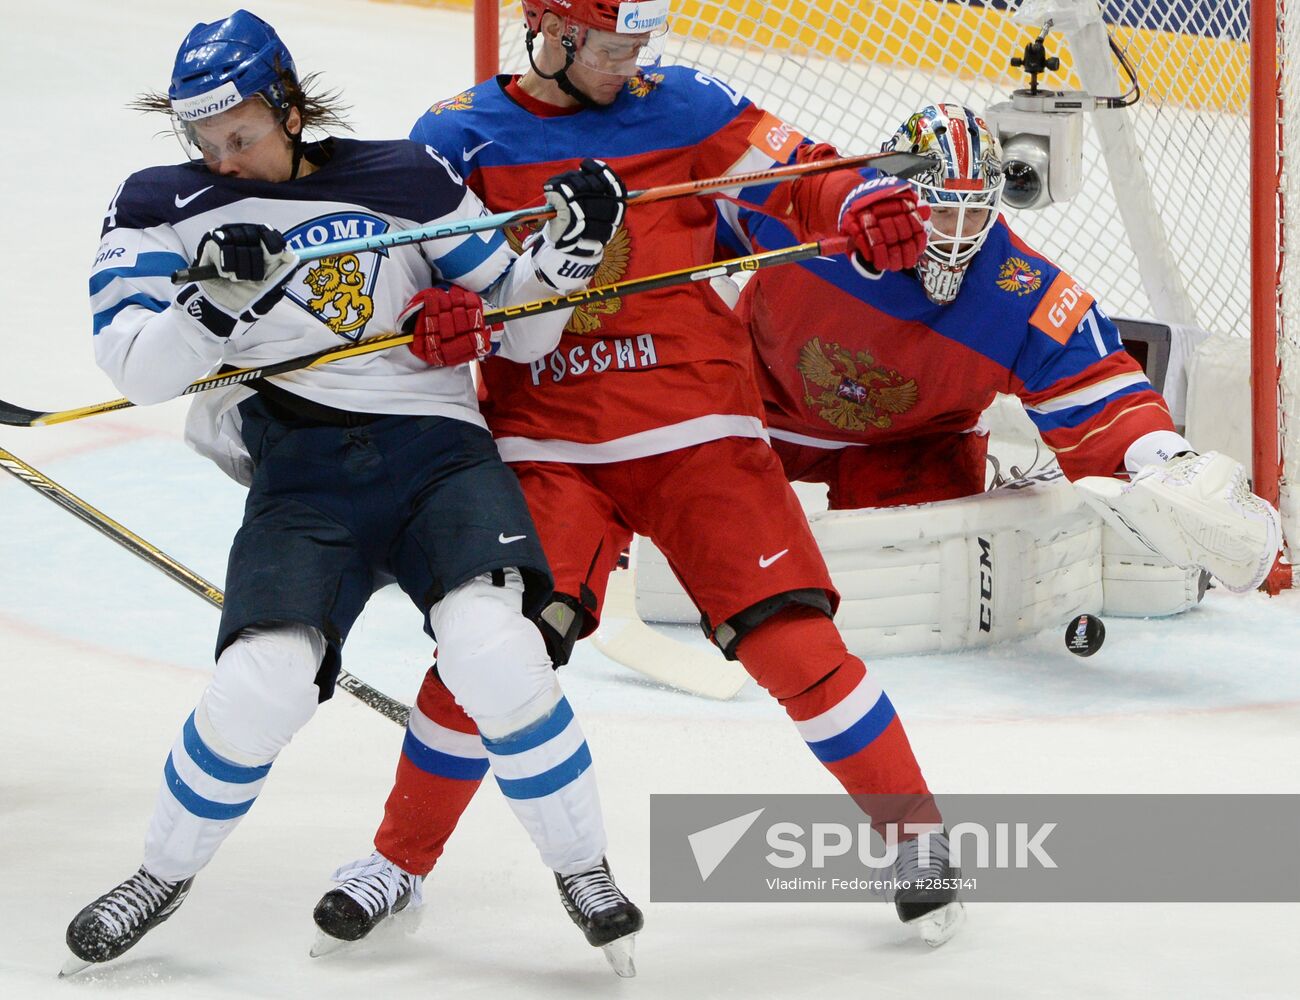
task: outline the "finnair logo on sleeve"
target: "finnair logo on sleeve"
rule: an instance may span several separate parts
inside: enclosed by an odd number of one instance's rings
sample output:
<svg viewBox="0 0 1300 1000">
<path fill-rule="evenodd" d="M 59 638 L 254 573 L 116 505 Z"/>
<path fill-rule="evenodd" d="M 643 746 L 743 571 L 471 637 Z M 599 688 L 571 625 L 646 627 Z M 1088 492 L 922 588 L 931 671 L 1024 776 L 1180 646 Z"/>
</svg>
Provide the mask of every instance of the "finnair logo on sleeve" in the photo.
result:
<svg viewBox="0 0 1300 1000">
<path fill-rule="evenodd" d="M 228 81 L 215 89 L 193 97 L 172 100 L 171 107 L 176 116 L 182 121 L 193 121 L 212 116 L 230 108 L 241 102 L 242 98 L 234 82 Z"/>
<path fill-rule="evenodd" d="M 624 2 L 620 4 L 618 18 L 618 32 L 635 34 L 655 31 L 666 24 L 669 10 L 669 0 L 637 0 L 637 2 Z"/>
</svg>

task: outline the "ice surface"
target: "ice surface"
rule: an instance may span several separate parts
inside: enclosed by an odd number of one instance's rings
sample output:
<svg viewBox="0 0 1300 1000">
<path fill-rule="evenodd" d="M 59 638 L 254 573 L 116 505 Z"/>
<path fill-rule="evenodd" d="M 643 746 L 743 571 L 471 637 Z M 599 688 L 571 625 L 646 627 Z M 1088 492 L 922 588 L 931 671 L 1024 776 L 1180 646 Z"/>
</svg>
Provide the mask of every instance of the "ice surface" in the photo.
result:
<svg viewBox="0 0 1300 1000">
<path fill-rule="evenodd" d="M 692 997 L 1029 996 L 1294 996 L 1299 972 L 1300 906 L 974 906 L 960 936 L 933 954 L 879 905 L 672 905 L 647 903 L 649 793 L 834 791 L 835 783 L 808 755 L 779 709 L 751 686 L 734 703 L 713 703 L 658 689 L 582 646 L 562 676 L 597 758 L 616 872 L 647 910 L 634 983 L 620 983 L 564 917 L 550 878 L 492 787 L 476 798 L 427 889 L 429 911 L 415 935 L 387 934 L 348 953 L 311 961 L 311 910 L 335 865 L 368 852 L 402 736 L 394 725 L 343 695 L 328 703 L 279 760 L 265 796 L 198 881 L 184 908 L 121 961 L 57 984 L 65 924 L 81 906 L 135 869 L 162 762 L 210 667 L 216 611 L 7 476 L 0 480 L 0 720 L 0 995 L 405 997 L 588 996 Z M 873 662 L 905 720 L 933 788 L 953 792 L 1299 792 L 1300 596 L 1236 598 L 1215 590 L 1200 609 L 1173 621 L 1108 621 L 1107 645 L 1088 661 L 1069 656 L 1056 633 L 975 653 Z M 0 167 L 6 226 L 0 256 L 5 292 L 0 398 L 43 409 L 75 406 L 118 395 L 92 363 L 84 285 L 105 204 L 128 171 L 176 156 L 171 138 L 150 139 L 158 125 L 121 108 L 137 90 L 165 86 L 176 42 L 192 23 L 228 12 L 189 0 L 135 0 L 129 5 L 58 0 L 7 8 L 0 92 L 7 143 Z M 184 404 L 174 403 L 45 429 L 0 429 L 0 443 L 210 579 L 222 581 L 227 543 L 241 516 L 242 492 L 180 443 Z M 303 70 L 325 69 L 325 83 L 345 89 L 362 136 L 398 136 L 428 103 L 470 82 L 470 21 L 465 14 L 352 0 L 255 3 L 281 30 Z M 415 612 L 391 590 L 375 599 L 347 648 L 347 668 L 395 695 L 411 698 L 430 653 Z M 1294 839 L 1242 847 L 1252 853 L 1294 849 Z"/>
</svg>

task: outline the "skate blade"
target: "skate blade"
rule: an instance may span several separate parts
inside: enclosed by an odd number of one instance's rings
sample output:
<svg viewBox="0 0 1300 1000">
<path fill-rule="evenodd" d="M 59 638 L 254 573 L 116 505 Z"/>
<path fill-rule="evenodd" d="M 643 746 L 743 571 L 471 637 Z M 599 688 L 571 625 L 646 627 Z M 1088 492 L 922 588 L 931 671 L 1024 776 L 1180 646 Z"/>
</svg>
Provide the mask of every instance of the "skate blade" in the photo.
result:
<svg viewBox="0 0 1300 1000">
<path fill-rule="evenodd" d="M 318 929 L 312 946 L 309 951 L 309 957 L 318 958 L 360 945 L 364 942 L 374 942 L 391 932 L 400 931 L 407 935 L 414 934 L 418 929 L 424 916 L 424 905 L 409 906 L 387 918 L 374 928 L 365 937 L 352 941 L 345 940 L 331 936 Z"/>
<path fill-rule="evenodd" d="M 65 961 L 58 974 L 58 978 L 62 979 L 74 976 L 88 968 L 94 963 L 89 962 L 79 958 L 74 955 L 70 955 Z"/>
<path fill-rule="evenodd" d="M 932 948 L 938 948 L 953 937 L 965 919 L 964 906 L 959 900 L 927 913 L 908 924 L 915 928 L 924 942 Z"/>
<path fill-rule="evenodd" d="M 322 931 L 318 930 L 313 943 L 309 951 L 309 958 L 319 958 L 334 953 L 359 943 L 358 941 L 348 941 L 329 935 Z"/>
<path fill-rule="evenodd" d="M 601 947 L 610 966 L 617 975 L 622 978 L 632 978 L 636 976 L 636 970 L 634 956 L 636 934 L 633 933 L 617 939 Z"/>
</svg>

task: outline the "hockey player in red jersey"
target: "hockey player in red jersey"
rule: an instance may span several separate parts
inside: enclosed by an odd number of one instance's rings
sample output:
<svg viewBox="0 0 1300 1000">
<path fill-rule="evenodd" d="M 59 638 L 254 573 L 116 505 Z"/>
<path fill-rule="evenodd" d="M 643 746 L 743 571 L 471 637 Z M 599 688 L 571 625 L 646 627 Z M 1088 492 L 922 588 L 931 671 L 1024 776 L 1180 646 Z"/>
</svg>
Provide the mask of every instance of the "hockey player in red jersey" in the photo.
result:
<svg viewBox="0 0 1300 1000">
<path fill-rule="evenodd" d="M 1201 565 L 1235 591 L 1257 587 L 1276 556 L 1280 537 L 1272 508 L 1247 490 L 1244 470 L 1227 456 L 1197 455 L 1175 428 L 1165 401 L 1121 344 L 1118 330 L 1085 287 L 1018 238 L 998 212 L 1004 180 L 999 144 L 982 119 L 966 106 L 939 103 L 925 107 L 903 123 L 884 148 L 933 156 L 936 169 L 911 180 L 933 209 L 930 241 L 916 269 L 885 274 L 837 257 L 761 272 L 749 282 L 738 307 L 750 326 L 771 437 L 790 479 L 826 483 L 832 509 L 896 506 L 972 496 L 984 490 L 988 438 L 979 420 L 998 392 L 1016 395 L 1069 479 L 1084 480 L 1085 496 L 1124 531 L 1134 530 L 1175 565 Z M 739 219 L 749 241 L 724 228 L 720 236 L 737 251 L 770 250 L 798 242 L 800 235 L 770 215 L 742 208 Z M 1236 539 L 1229 551 L 1173 527 L 1169 512 L 1174 509 Z M 827 147 L 804 147 L 804 157 L 832 154 Z M 1134 476 L 1128 489 L 1115 476 Z"/>
<path fill-rule="evenodd" d="M 556 599 L 538 618 L 557 666 L 566 662 L 575 642 L 597 627 L 608 576 L 634 531 L 653 538 L 667 555 L 700 609 L 708 636 L 783 705 L 814 754 L 851 794 L 886 793 L 911 797 L 913 811 L 872 821 L 936 818 L 926 785 L 894 708 L 860 659 L 848 653 L 831 620 L 838 598 L 797 501 L 768 442 L 746 329 L 721 294 L 700 282 L 577 309 L 556 351 L 532 364 L 485 363 L 486 411 L 499 448 L 519 476 L 556 578 Z M 634 188 L 766 168 L 792 159 L 803 138 L 718 80 L 684 67 L 655 67 L 648 56 L 667 23 L 667 0 L 617 4 L 592 0 L 526 0 L 530 70 L 521 77 L 498 77 L 432 106 L 414 126 L 412 139 L 460 152 L 469 185 L 492 211 L 526 206 L 538 182 L 577 164 L 566 185 L 592 194 L 589 214 L 568 216 L 573 231 L 609 239 L 597 283 L 709 262 L 717 250 L 719 218 L 712 200 L 684 199 L 631 208 L 612 236 L 596 210 L 605 160 Z M 405 874 L 429 872 L 485 771 L 464 738 L 475 731 L 434 670 L 420 692 L 376 844 L 377 855 Z M 921 257 L 928 211 L 911 186 L 897 179 L 843 170 L 780 185 L 759 185 L 739 191 L 738 199 L 779 215 L 809 234 L 844 233 L 861 264 L 883 271 L 914 267 Z M 948 939 L 962 917 L 954 891 L 900 890 L 895 907 L 933 945 Z M 925 866 L 913 839 L 900 844 L 897 872 L 904 881 L 947 873 L 946 838 L 935 836 Z"/>
</svg>

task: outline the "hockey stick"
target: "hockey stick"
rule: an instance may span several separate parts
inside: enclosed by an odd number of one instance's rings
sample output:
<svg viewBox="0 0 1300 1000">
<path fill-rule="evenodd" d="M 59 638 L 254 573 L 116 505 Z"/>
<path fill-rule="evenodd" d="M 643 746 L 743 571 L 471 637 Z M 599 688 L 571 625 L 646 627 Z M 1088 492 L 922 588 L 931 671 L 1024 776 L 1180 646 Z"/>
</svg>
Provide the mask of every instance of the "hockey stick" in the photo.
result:
<svg viewBox="0 0 1300 1000">
<path fill-rule="evenodd" d="M 492 324 L 628 295 L 796 262 L 819 256 L 830 256 L 848 251 L 849 240 L 845 237 L 835 237 L 705 265 L 631 279 L 573 292 L 563 296 L 484 311 L 484 323 Z M 375 352 L 410 343 L 413 335 L 395 332 L 377 336 L 357 343 L 255 368 L 234 369 L 207 376 L 192 383 L 177 395 L 184 396 L 207 390 L 239 384 Z M 0 425 L 30 427 L 58 424 L 128 408 L 136 405 L 124 398 L 62 411 L 36 411 L 0 400 Z"/>
<path fill-rule="evenodd" d="M 11 474 L 133 554 L 145 561 L 218 609 L 224 606 L 224 594 L 220 589 L 145 540 L 4 449 L 0 447 L 0 465 Z M 407 724 L 410 708 L 370 686 L 355 676 L 340 668 L 336 684 L 369 707 L 402 726 Z"/>
<path fill-rule="evenodd" d="M 635 569 L 618 569 L 612 573 L 608 582 L 600 626 L 590 637 L 596 649 L 618 664 L 679 690 L 717 700 L 727 700 L 734 697 L 742 688 L 748 675 L 738 663 L 726 660 L 717 650 L 704 650 L 673 639 L 651 628 L 638 615 L 635 608 Z"/>
<path fill-rule="evenodd" d="M 629 206 L 791 179 L 807 175 L 860 166 L 870 165 L 887 173 L 906 178 L 931 165 L 930 158 L 911 153 L 879 152 L 788 165 L 762 170 L 683 182 L 630 192 L 626 199 Z M 296 251 L 299 263 L 342 254 L 356 253 L 504 228 L 555 217 L 555 209 L 546 204 L 514 211 L 497 213 L 455 223 L 426 226 L 322 244 Z M 173 285 L 219 277 L 215 265 L 197 265 L 177 270 L 171 277 Z"/>
</svg>

